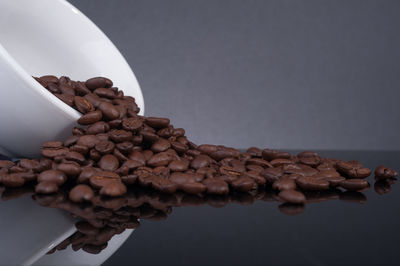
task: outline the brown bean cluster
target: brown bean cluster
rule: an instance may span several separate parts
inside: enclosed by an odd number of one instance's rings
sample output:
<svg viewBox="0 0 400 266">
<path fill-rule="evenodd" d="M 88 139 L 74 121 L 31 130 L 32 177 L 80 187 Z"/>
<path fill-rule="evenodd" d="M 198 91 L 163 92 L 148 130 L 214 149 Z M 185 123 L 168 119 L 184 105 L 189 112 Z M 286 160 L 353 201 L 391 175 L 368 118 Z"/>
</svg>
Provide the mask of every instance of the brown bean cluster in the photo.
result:
<svg viewBox="0 0 400 266">
<path fill-rule="evenodd" d="M 50 141 L 43 144 L 41 152 L 43 159 L 23 159 L 15 164 L 10 162 L 0 162 L 0 182 L 7 187 L 20 187 L 27 183 L 36 183 L 35 192 L 41 194 L 50 194 L 58 192 L 61 186 L 67 185 L 72 188 L 68 191 L 70 200 L 77 203 L 90 202 L 98 195 L 106 197 L 119 197 L 125 195 L 131 187 L 137 186 L 149 188 L 168 194 L 179 192 L 190 194 L 227 195 L 233 192 L 249 192 L 270 186 L 279 192 L 281 201 L 303 205 L 307 201 L 304 193 L 308 191 L 323 191 L 339 188 L 349 191 L 361 191 L 369 187 L 369 183 L 364 179 L 371 174 L 371 170 L 365 167 L 359 162 L 325 158 L 314 152 L 303 152 L 296 155 L 280 151 L 253 147 L 244 152 L 225 146 L 208 144 L 196 145 L 185 136 L 185 129 L 173 127 L 168 118 L 138 116 L 139 109 L 133 97 L 127 96 L 113 85 L 112 81 L 103 77 L 91 78 L 85 82 L 73 81 L 66 77 L 44 76 L 35 79 L 61 100 L 83 114 L 77 122 L 80 126 L 73 129 L 71 137 L 63 141 Z M 397 175 L 396 171 L 381 166 L 374 172 L 379 179 L 392 178 Z"/>
</svg>

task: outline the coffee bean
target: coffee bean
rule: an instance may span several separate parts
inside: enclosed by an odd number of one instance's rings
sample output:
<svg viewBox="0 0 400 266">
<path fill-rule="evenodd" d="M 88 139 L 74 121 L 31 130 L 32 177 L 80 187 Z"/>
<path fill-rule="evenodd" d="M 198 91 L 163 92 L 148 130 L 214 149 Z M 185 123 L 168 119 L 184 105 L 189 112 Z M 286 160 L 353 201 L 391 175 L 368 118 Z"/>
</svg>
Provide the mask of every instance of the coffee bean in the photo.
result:
<svg viewBox="0 0 400 266">
<path fill-rule="evenodd" d="M 162 152 L 152 156 L 152 157 L 148 159 L 147 164 L 150 166 L 154 167 L 161 166 L 165 166 L 169 164 L 172 160 L 172 158 L 170 154 L 166 152 Z"/>
<path fill-rule="evenodd" d="M 160 129 L 161 128 L 169 127 L 168 126 L 170 122 L 171 121 L 167 118 L 149 117 L 148 116 L 145 120 L 145 123 L 151 127 Z"/>
<path fill-rule="evenodd" d="M 196 156 L 194 160 L 191 162 L 190 166 L 195 169 L 198 169 L 202 167 L 206 167 L 210 164 L 211 160 L 211 158 L 210 157 L 206 155 L 201 154 L 197 156 Z"/>
<path fill-rule="evenodd" d="M 187 160 L 182 159 L 180 160 L 175 160 L 169 163 L 168 168 L 172 169 L 171 170 L 171 171 L 180 172 L 186 171 L 188 169 L 189 163 Z"/>
<path fill-rule="evenodd" d="M 109 134 L 111 140 L 115 142 L 119 143 L 127 141 L 130 141 L 132 138 L 132 132 L 123 130 L 119 130 L 113 129 L 115 130 L 111 130 Z"/>
<path fill-rule="evenodd" d="M 95 149 L 101 154 L 107 154 L 112 153 L 115 147 L 115 144 L 113 142 L 109 141 L 100 141 L 95 145 Z"/>
<path fill-rule="evenodd" d="M 160 138 L 152 144 L 151 149 L 154 152 L 161 152 L 165 151 L 171 147 L 171 146 L 170 142 L 162 138 Z"/>
<path fill-rule="evenodd" d="M 97 172 L 98 171 L 94 168 L 92 167 L 88 167 L 83 169 L 82 170 L 78 178 L 77 183 L 88 183 L 91 176 L 95 175 Z"/>
<path fill-rule="evenodd" d="M 97 172 L 96 174 L 91 176 L 89 180 L 92 187 L 99 189 L 106 186 L 110 183 L 119 182 L 121 182 L 121 180 L 118 174 L 111 172 Z"/>
<path fill-rule="evenodd" d="M 251 155 L 249 156 L 261 158 L 262 156 L 262 150 L 256 147 L 252 147 L 246 150 L 248 151 L 245 151 L 249 154 Z"/>
<path fill-rule="evenodd" d="M 178 185 L 175 183 L 167 179 L 163 178 L 158 178 L 152 182 L 152 187 L 155 189 L 160 191 L 164 193 L 175 193 L 178 188 Z"/>
<path fill-rule="evenodd" d="M 99 121 L 95 123 L 90 125 L 86 130 L 86 134 L 90 135 L 94 135 L 102 133 L 108 132 L 110 128 L 109 124 L 103 121 Z"/>
<path fill-rule="evenodd" d="M 265 178 L 267 182 L 271 184 L 278 180 L 282 177 L 283 173 L 283 171 L 281 168 L 275 167 L 271 167 L 273 168 L 267 168 L 260 173 L 261 176 Z"/>
<path fill-rule="evenodd" d="M 119 166 L 119 162 L 117 158 L 113 155 L 109 154 L 105 154 L 107 155 L 102 156 L 99 162 L 98 161 L 98 166 L 105 171 L 115 171 Z"/>
<path fill-rule="evenodd" d="M 94 148 L 96 144 L 100 142 L 100 141 L 97 136 L 93 135 L 85 135 L 83 136 L 82 136 L 78 139 L 77 144 L 80 145 L 88 147 L 90 149 Z"/>
<path fill-rule="evenodd" d="M 271 167 L 275 167 L 272 164 L 265 160 L 258 158 L 253 158 L 246 160 L 246 164 L 258 165 L 265 168 Z"/>
<path fill-rule="evenodd" d="M 6 187 L 10 187 L 14 188 L 23 186 L 25 183 L 25 179 L 20 175 L 16 173 L 13 173 L 9 174 L 3 174 L 1 177 L 1 183 Z"/>
<path fill-rule="evenodd" d="M 74 95 L 66 94 L 59 94 L 57 93 L 53 95 L 55 95 L 55 96 L 66 104 L 72 107 L 74 103 Z"/>
<path fill-rule="evenodd" d="M 305 190 L 314 190 L 321 191 L 329 189 L 329 182 L 325 180 L 318 179 L 311 177 L 307 177 L 303 176 L 296 179 L 296 184 L 301 188 Z"/>
<path fill-rule="evenodd" d="M 80 153 L 74 151 L 70 151 L 65 155 L 65 159 L 71 161 L 78 162 L 76 163 L 83 164 L 85 161 L 85 157 Z"/>
<path fill-rule="evenodd" d="M 113 86 L 112 81 L 106 78 L 102 77 L 97 77 L 89 79 L 85 82 L 86 87 L 91 90 L 94 90 L 98 88 L 109 88 Z"/>
<path fill-rule="evenodd" d="M 98 111 L 91 111 L 80 117 L 77 122 L 82 125 L 88 125 L 93 124 L 101 120 L 102 118 L 102 112 Z"/>
<path fill-rule="evenodd" d="M 116 97 L 115 92 L 110 89 L 106 88 L 98 88 L 93 91 L 93 93 L 94 93 L 100 97 L 108 98 L 110 99 L 114 99 Z"/>
<path fill-rule="evenodd" d="M 122 128 L 125 130 L 135 132 L 142 128 L 143 122 L 141 119 L 137 118 L 130 117 L 132 118 L 126 118 L 122 120 Z"/>
<path fill-rule="evenodd" d="M 38 183 L 35 188 L 35 193 L 44 194 L 51 194 L 56 193 L 59 189 L 58 185 L 54 182 L 47 181 L 43 181 Z"/>
<path fill-rule="evenodd" d="M 119 112 L 115 106 L 110 103 L 104 101 L 99 104 L 98 108 L 107 119 L 112 120 L 119 118 Z"/>
<path fill-rule="evenodd" d="M 112 197 L 117 197 L 126 194 L 127 190 L 126 186 L 121 182 L 110 182 L 108 185 L 104 186 L 100 189 L 100 195 Z"/>
<path fill-rule="evenodd" d="M 78 176 L 81 172 L 82 170 L 78 163 L 74 162 L 66 162 L 62 163 L 57 166 L 57 170 L 58 170 L 64 173 L 68 176 L 70 177 L 74 177 Z"/>
<path fill-rule="evenodd" d="M 386 167 L 383 165 L 379 165 L 381 166 L 377 166 L 374 172 L 376 178 L 379 179 L 387 179 L 392 178 L 398 176 L 398 175 L 397 171 L 394 170 Z"/>
<path fill-rule="evenodd" d="M 39 174 L 37 180 L 40 184 L 40 182 L 45 182 L 45 181 L 54 183 L 58 185 L 59 186 L 65 183 L 67 179 L 66 175 L 62 172 L 58 170 L 46 170 Z"/>
<path fill-rule="evenodd" d="M 239 191 L 246 192 L 252 190 L 256 185 L 252 178 L 246 177 L 240 177 L 232 182 L 231 184 L 234 189 Z"/>
<path fill-rule="evenodd" d="M 289 165 L 293 164 L 293 161 L 288 159 L 287 159 L 277 158 L 279 159 L 275 159 L 271 161 L 270 160 L 270 165 L 272 165 L 272 167 L 277 167 L 289 164 Z"/>
<path fill-rule="evenodd" d="M 348 180 L 344 180 L 339 183 L 340 186 L 350 191 L 356 191 L 361 190 L 365 188 L 369 187 L 369 183 L 366 180 L 362 179 L 346 179 Z"/>
<path fill-rule="evenodd" d="M 285 202 L 287 202 L 295 204 L 304 204 L 306 200 L 306 199 L 303 193 L 300 192 L 293 189 L 287 189 L 289 190 L 284 190 L 279 193 L 279 198 L 283 200 Z"/>
<path fill-rule="evenodd" d="M 199 194 L 205 192 L 207 188 L 206 187 L 204 184 L 198 182 L 195 182 L 191 183 L 185 183 L 181 185 L 181 189 L 185 192 L 189 194 Z"/>
<path fill-rule="evenodd" d="M 95 110 L 93 105 L 88 100 L 84 98 L 79 96 L 75 96 L 74 99 L 74 103 L 77 110 L 84 114 L 91 112 Z"/>
<path fill-rule="evenodd" d="M 207 192 L 208 194 L 225 195 L 229 193 L 229 188 L 228 184 L 224 181 L 220 179 L 214 178 L 208 178 L 206 179 L 205 179 L 201 182 L 206 186 Z"/>
</svg>

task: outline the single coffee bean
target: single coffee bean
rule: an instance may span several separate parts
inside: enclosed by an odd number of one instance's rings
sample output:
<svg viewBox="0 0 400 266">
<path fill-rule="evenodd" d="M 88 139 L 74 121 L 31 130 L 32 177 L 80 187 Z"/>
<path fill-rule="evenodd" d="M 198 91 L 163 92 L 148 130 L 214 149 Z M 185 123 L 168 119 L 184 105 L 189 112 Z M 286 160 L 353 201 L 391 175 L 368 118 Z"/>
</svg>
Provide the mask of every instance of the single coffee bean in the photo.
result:
<svg viewBox="0 0 400 266">
<path fill-rule="evenodd" d="M 115 92 L 113 90 L 106 88 L 98 88 L 93 91 L 93 93 L 94 93 L 100 97 L 108 98 L 110 99 L 114 99 L 116 96 Z"/>
<path fill-rule="evenodd" d="M 68 176 L 70 177 L 74 177 L 78 176 L 81 172 L 82 170 L 79 164 L 75 162 L 66 162 L 62 163 L 57 166 L 57 170 L 58 170 L 64 173 Z"/>
<path fill-rule="evenodd" d="M 90 186 L 83 184 L 79 184 L 72 188 L 69 194 L 69 199 L 73 202 L 77 203 L 81 203 L 85 201 L 91 201 L 94 196 L 94 192 Z"/>
<path fill-rule="evenodd" d="M 96 108 L 99 106 L 102 101 L 102 99 L 100 97 L 93 93 L 89 93 L 83 96 L 86 99 Z"/>
<path fill-rule="evenodd" d="M 119 118 L 119 112 L 115 106 L 110 103 L 104 101 L 99 104 L 98 108 L 108 120 L 113 120 Z"/>
<path fill-rule="evenodd" d="M 66 104 L 72 107 L 74 103 L 74 95 L 66 94 L 54 94 L 55 96 Z"/>
<path fill-rule="evenodd" d="M 113 86 L 112 81 L 106 78 L 102 77 L 96 77 L 94 78 L 88 79 L 85 83 L 86 87 L 92 91 L 98 88 L 109 88 Z"/>
<path fill-rule="evenodd" d="M 187 170 L 189 165 L 189 162 L 187 160 L 183 159 L 179 160 L 175 160 L 169 163 L 168 168 L 172 169 L 171 170 L 171 171 L 178 172 L 182 172 Z"/>
<path fill-rule="evenodd" d="M 134 144 L 132 142 L 128 141 L 125 142 L 117 143 L 116 148 L 121 152 L 126 155 L 127 155 L 128 153 L 129 155 L 132 150 L 134 146 Z"/>
<path fill-rule="evenodd" d="M 246 160 L 246 164 L 258 165 L 265 168 L 271 167 L 275 167 L 272 164 L 265 160 L 258 158 L 253 158 Z M 283 160 L 285 160 L 284 158 Z"/>
<path fill-rule="evenodd" d="M 250 171 L 246 172 L 243 176 L 249 177 L 253 179 L 256 184 L 260 186 L 264 186 L 266 183 L 266 179 L 264 177 L 260 176 L 261 175 L 257 172 Z"/>
<path fill-rule="evenodd" d="M 294 161 L 287 159 L 277 158 L 279 159 L 275 159 L 271 161 L 270 160 L 270 164 L 273 166 L 271 167 L 277 167 L 289 164 L 289 165 L 294 163 L 292 162 Z"/>
<path fill-rule="evenodd" d="M 56 184 L 59 186 L 65 183 L 67 179 L 67 176 L 62 172 L 58 170 L 46 170 L 39 174 L 39 175 L 37 179 L 38 183 L 48 181 Z"/>
<path fill-rule="evenodd" d="M 224 181 L 220 179 L 214 178 L 207 178 L 202 181 L 202 182 L 206 187 L 208 195 L 209 194 L 221 195 L 225 195 L 229 193 L 229 188 L 228 184 Z"/>
<path fill-rule="evenodd" d="M 79 153 L 83 155 L 84 156 L 88 153 L 89 149 L 88 147 L 81 145 L 74 145 L 70 147 L 70 151 Z"/>
<path fill-rule="evenodd" d="M 171 146 L 170 142 L 162 138 L 160 138 L 152 144 L 151 149 L 154 152 L 163 152 L 170 148 Z"/>
<path fill-rule="evenodd" d="M 171 194 L 176 192 L 178 188 L 178 185 L 175 183 L 167 179 L 163 178 L 158 178 L 152 182 L 152 187 L 155 189 L 164 193 L 168 193 Z"/>
<path fill-rule="evenodd" d="M 83 164 L 85 161 L 85 157 L 80 153 L 74 151 L 70 151 L 65 155 L 65 159 L 71 161 L 78 162 L 76 163 Z M 82 146 L 84 146 L 83 144 Z"/>
<path fill-rule="evenodd" d="M 249 156 L 261 158 L 262 156 L 262 150 L 256 147 L 252 147 L 246 150 L 248 151 L 245 151 L 249 154 L 251 155 Z"/>
<path fill-rule="evenodd" d="M 77 180 L 77 183 L 88 183 L 91 176 L 95 175 L 97 172 L 97 170 L 95 168 L 91 167 L 87 167 L 83 169 L 82 170 Z"/>
<path fill-rule="evenodd" d="M 273 167 L 271 168 L 267 168 L 260 173 L 260 175 L 266 179 L 267 183 L 269 183 L 271 184 L 278 180 L 282 177 L 284 173 L 282 169 L 283 168 Z"/>
<path fill-rule="evenodd" d="M 166 152 L 162 152 L 154 155 L 149 159 L 148 158 L 147 164 L 150 166 L 154 167 L 161 166 L 165 166 L 169 164 L 172 160 L 172 158 L 170 154 Z"/>
<path fill-rule="evenodd" d="M 123 195 L 126 194 L 127 190 L 126 186 L 121 182 L 110 182 L 108 185 L 104 186 L 100 189 L 100 195 L 112 197 L 118 197 Z"/>
<path fill-rule="evenodd" d="M 181 189 L 185 192 L 189 194 L 199 194 L 205 192 L 207 188 L 206 187 L 204 184 L 198 182 L 195 182 L 191 183 L 185 183 L 181 185 Z"/>
<path fill-rule="evenodd" d="M 147 117 L 145 120 L 145 123 L 151 127 L 159 129 L 162 128 L 168 127 L 169 123 L 170 125 L 170 120 L 167 118 L 148 117 Z"/>
<path fill-rule="evenodd" d="M 348 179 L 340 182 L 339 185 L 345 189 L 349 190 L 350 191 L 356 191 L 361 190 L 365 188 L 369 187 L 369 183 L 365 180 L 363 179 Z"/>
<path fill-rule="evenodd" d="M 38 183 L 35 188 L 35 193 L 42 194 L 51 194 L 56 193 L 59 189 L 58 185 L 54 182 L 47 181 L 43 181 Z"/>
<path fill-rule="evenodd" d="M 143 123 L 142 119 L 136 118 L 130 117 L 132 118 L 126 118 L 122 120 L 122 128 L 125 130 L 135 132 L 142 128 Z"/>
<path fill-rule="evenodd" d="M 190 166 L 195 169 L 199 169 L 200 168 L 209 166 L 210 162 L 211 162 L 211 158 L 208 156 L 203 154 L 199 154 L 201 155 L 196 156 L 194 160 L 190 163 Z"/>
<path fill-rule="evenodd" d="M 232 188 L 239 191 L 246 192 L 252 190 L 256 185 L 253 179 L 252 179 L 248 177 L 240 177 L 232 182 L 231 184 Z"/>
<path fill-rule="evenodd" d="M 287 189 L 289 190 L 284 190 L 282 191 L 278 194 L 279 198 L 283 200 L 285 202 L 287 202 L 295 204 L 304 204 L 306 200 L 306 198 L 303 193 L 300 192 L 293 189 Z"/>
<path fill-rule="evenodd" d="M 86 130 L 86 134 L 90 135 L 94 135 L 102 133 L 108 132 L 110 128 L 109 124 L 103 121 L 99 121 L 95 123 L 90 125 Z"/>
<path fill-rule="evenodd" d="M 392 178 L 398 176 L 398 175 L 397 171 L 394 170 L 386 167 L 383 165 L 379 165 L 381 166 L 377 166 L 374 172 L 376 178 L 379 179 L 387 179 Z"/>
<path fill-rule="evenodd" d="M 115 147 L 115 144 L 113 142 L 109 141 L 99 141 L 95 146 L 95 148 L 100 154 L 105 155 L 103 154 L 108 154 L 112 153 Z"/>
<path fill-rule="evenodd" d="M 118 130 L 114 129 L 110 131 L 109 135 L 111 140 L 115 142 L 119 143 L 127 141 L 130 141 L 132 138 L 132 132 L 123 130 Z"/>
<path fill-rule="evenodd" d="M 321 191 L 329 189 L 329 183 L 328 181 L 315 178 L 311 177 L 307 177 L 303 176 L 296 179 L 296 184 L 301 188 L 305 190 L 316 190 Z"/>
<path fill-rule="evenodd" d="M 25 184 L 25 180 L 22 176 L 17 173 L 14 173 L 10 174 L 5 174 L 1 175 L 1 183 L 6 187 L 10 187 L 14 188 L 23 186 Z"/>
<path fill-rule="evenodd" d="M 113 155 L 109 154 L 105 154 L 107 155 L 102 156 L 99 162 L 98 161 L 98 166 L 105 171 L 114 171 L 119 167 L 119 163 L 118 158 Z"/>
<path fill-rule="evenodd" d="M 74 103 L 77 110 L 84 114 L 91 112 L 95 110 L 93 105 L 86 99 L 80 96 L 75 96 L 74 99 Z"/>
<path fill-rule="evenodd" d="M 101 120 L 102 118 L 102 112 L 98 111 L 91 111 L 80 117 L 77 122 L 82 125 L 88 125 L 93 124 Z"/>
<path fill-rule="evenodd" d="M 121 182 L 121 179 L 119 175 L 113 172 L 99 172 L 94 175 L 90 177 L 89 181 L 91 186 L 97 189 L 99 189 L 103 187 L 108 186 L 110 183 Z"/>
</svg>

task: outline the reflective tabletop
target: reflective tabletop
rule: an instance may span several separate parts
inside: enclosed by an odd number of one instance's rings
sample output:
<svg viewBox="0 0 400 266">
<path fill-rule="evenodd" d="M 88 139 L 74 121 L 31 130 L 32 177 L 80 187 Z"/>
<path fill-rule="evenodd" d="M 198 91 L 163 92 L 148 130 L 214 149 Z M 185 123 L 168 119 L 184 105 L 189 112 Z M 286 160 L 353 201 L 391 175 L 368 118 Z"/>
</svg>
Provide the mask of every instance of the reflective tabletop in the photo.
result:
<svg viewBox="0 0 400 266">
<path fill-rule="evenodd" d="M 367 179 L 372 187 L 362 192 L 346 192 L 338 190 L 306 194 L 308 203 L 304 206 L 284 204 L 277 199 L 277 193 L 270 188 L 249 194 L 234 194 L 224 197 L 199 197 L 182 194 L 164 195 L 148 190 L 133 188 L 124 200 L 99 200 L 96 207 L 71 205 L 65 202 L 62 195 L 38 197 L 29 191 L 2 189 L 1 211 L 24 197 L 40 210 L 47 210 L 41 217 L 47 217 L 35 230 L 46 227 L 46 223 L 60 225 L 59 229 L 47 227 L 46 232 L 54 233 L 53 241 L 44 249 L 28 256 L 22 263 L 40 265 L 99 265 L 211 265 L 398 265 L 397 257 L 400 246 L 400 211 L 400 186 L 395 180 L 376 182 L 372 174 Z M 322 156 L 351 160 L 355 159 L 372 169 L 381 164 L 400 170 L 400 152 L 370 151 L 320 151 Z M 13 238 L 9 235 L 1 241 L 1 257 L 15 253 L 15 247 L 23 243 L 27 236 L 17 235 Z M 92 225 L 100 216 L 109 221 L 108 231 L 101 227 L 88 226 L 88 219 Z M 12 225 L 2 225 L 3 230 L 8 226 L 11 232 L 21 230 Z M 27 212 L 21 208 L 21 204 L 13 209 L 16 213 Z M 61 230 L 59 236 L 51 230 Z M 63 217 L 55 217 L 55 212 Z"/>
</svg>

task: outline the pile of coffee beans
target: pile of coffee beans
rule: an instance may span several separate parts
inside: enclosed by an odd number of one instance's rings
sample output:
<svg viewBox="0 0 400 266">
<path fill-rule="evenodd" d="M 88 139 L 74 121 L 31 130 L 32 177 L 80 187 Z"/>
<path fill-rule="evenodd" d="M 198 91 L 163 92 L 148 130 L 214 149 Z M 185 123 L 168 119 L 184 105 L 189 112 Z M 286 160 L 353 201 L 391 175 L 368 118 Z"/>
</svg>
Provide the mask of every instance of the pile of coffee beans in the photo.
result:
<svg viewBox="0 0 400 266">
<path fill-rule="evenodd" d="M 43 86 L 61 100 L 83 114 L 76 122 L 80 125 L 72 129 L 72 135 L 64 141 L 55 140 L 44 143 L 41 150 L 43 158 L 33 159 L 23 159 L 17 162 L 0 161 L 0 183 L 6 187 L 20 187 L 26 184 L 34 184 L 36 194 L 56 194 L 62 186 L 70 187 L 69 199 L 75 203 L 90 202 L 98 196 L 107 197 L 120 197 L 126 194 L 130 187 L 139 186 L 170 194 L 180 192 L 190 194 L 227 195 L 233 192 L 248 192 L 261 189 L 269 186 L 278 191 L 280 200 L 291 203 L 302 204 L 306 203 L 305 191 L 326 191 L 339 188 L 349 191 L 361 191 L 369 187 L 369 183 L 365 180 L 372 172 L 356 160 L 348 161 L 322 157 L 316 152 L 303 152 L 296 155 L 280 151 L 253 147 L 244 152 L 230 147 L 206 144 L 196 145 L 186 137 L 184 129 L 174 127 L 168 118 L 140 116 L 134 97 L 124 95 L 109 78 L 99 77 L 91 78 L 85 82 L 73 81 L 67 77 L 57 77 L 48 75 L 35 79 Z M 394 178 L 398 172 L 380 165 L 375 171 L 376 177 L 381 180 Z"/>
</svg>

